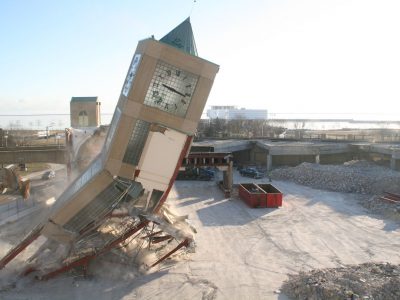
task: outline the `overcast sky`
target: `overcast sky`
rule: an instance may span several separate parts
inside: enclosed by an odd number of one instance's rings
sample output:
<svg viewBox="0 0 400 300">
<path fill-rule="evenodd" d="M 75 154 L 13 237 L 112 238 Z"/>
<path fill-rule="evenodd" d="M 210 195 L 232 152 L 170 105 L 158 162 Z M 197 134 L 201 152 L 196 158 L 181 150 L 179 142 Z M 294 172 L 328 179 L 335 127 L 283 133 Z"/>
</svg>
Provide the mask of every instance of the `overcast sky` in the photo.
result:
<svg viewBox="0 0 400 300">
<path fill-rule="evenodd" d="M 267 109 L 276 117 L 339 117 L 369 119 L 400 119 L 400 0 L 281 0 L 259 1 L 253 0 L 227 1 L 196 0 L 191 15 L 191 22 L 200 56 L 221 66 L 207 105 L 236 105 L 242 107 Z M 191 0 L 147 1 L 86 1 L 0 0 L 0 114 L 69 113 L 69 101 L 72 96 L 99 96 L 103 112 L 112 113 L 119 97 L 126 73 L 138 41 L 153 35 L 159 39 L 189 16 L 193 4 Z"/>
</svg>

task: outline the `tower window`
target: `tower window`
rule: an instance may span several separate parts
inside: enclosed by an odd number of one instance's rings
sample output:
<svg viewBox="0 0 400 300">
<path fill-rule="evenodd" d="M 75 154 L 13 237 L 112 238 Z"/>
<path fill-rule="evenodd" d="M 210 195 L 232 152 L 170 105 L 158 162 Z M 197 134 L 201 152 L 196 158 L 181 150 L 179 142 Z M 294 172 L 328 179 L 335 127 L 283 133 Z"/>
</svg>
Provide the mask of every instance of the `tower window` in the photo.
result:
<svg viewBox="0 0 400 300">
<path fill-rule="evenodd" d="M 86 111 L 80 111 L 79 113 L 78 122 L 80 127 L 87 127 L 89 124 L 88 115 Z"/>
</svg>

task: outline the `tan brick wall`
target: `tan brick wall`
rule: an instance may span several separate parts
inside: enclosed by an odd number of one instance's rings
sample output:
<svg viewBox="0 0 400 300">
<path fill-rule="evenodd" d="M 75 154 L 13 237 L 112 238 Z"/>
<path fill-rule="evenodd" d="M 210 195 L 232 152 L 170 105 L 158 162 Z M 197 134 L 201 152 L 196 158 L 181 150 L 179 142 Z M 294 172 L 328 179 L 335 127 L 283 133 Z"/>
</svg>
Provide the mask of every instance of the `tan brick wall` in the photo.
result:
<svg viewBox="0 0 400 300">
<path fill-rule="evenodd" d="M 86 127 L 96 127 L 100 126 L 100 102 L 71 102 L 70 105 L 70 109 L 71 127 L 77 128 L 82 127 L 84 127 L 79 122 L 79 116 L 80 112 L 85 111 L 86 111 L 88 119 L 88 124 Z"/>
</svg>

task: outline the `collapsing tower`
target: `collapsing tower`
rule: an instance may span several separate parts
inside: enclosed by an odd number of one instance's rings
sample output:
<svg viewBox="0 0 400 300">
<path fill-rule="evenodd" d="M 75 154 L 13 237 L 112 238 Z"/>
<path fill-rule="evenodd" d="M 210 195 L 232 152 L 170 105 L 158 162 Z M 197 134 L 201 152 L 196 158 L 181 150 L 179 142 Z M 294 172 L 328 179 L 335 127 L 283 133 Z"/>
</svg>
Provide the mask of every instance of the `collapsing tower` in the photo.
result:
<svg viewBox="0 0 400 300">
<path fill-rule="evenodd" d="M 108 251 L 136 233 L 145 230 L 144 238 L 157 239 L 157 243 L 174 239 L 179 243 L 177 247 L 164 255 L 161 260 L 179 248 L 190 244 L 191 238 L 185 230 L 178 230 L 172 224 L 183 220 L 170 214 L 163 206 L 184 158 L 188 155 L 192 139 L 219 66 L 198 57 L 189 17 L 159 41 L 150 38 L 139 42 L 127 74 L 102 151 L 79 177 L 75 179 L 54 204 L 51 215 L 0 261 L 0 269 L 40 235 L 44 235 L 48 240 L 31 259 L 29 266 L 23 273 L 38 272 L 38 277 L 45 279 L 76 266 L 86 266 L 92 258 Z M 52 266 L 42 266 L 40 256 L 47 249 L 62 254 Z M 157 232 L 149 232 L 148 228 L 150 224 L 161 229 Z M 112 231 L 104 229 L 112 227 Z"/>
</svg>

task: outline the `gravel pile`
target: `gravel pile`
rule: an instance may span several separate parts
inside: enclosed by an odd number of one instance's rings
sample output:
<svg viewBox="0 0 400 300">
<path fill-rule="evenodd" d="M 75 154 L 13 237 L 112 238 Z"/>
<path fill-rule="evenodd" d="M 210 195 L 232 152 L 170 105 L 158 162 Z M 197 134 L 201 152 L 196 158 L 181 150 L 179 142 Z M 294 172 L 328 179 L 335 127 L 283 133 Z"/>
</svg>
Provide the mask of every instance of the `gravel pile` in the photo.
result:
<svg viewBox="0 0 400 300">
<path fill-rule="evenodd" d="M 289 279 L 285 281 L 282 287 L 282 292 L 294 299 L 306 299 L 310 300 L 317 299 L 324 299 L 328 300 L 332 299 L 353 299 L 396 300 L 400 299 L 400 265 L 383 264 L 375 263 L 365 263 L 365 264 L 349 266 L 340 268 L 313 270 L 307 273 L 303 272 L 297 275 L 289 275 Z"/>
<path fill-rule="evenodd" d="M 400 194 L 400 172 L 394 171 L 388 168 L 380 166 L 364 161 L 351 161 L 340 165 L 323 165 L 308 163 L 303 163 L 295 167 L 287 167 L 276 169 L 271 172 L 271 177 L 275 179 L 284 180 L 289 180 L 297 183 L 315 188 L 340 192 L 357 193 L 372 195 L 378 195 L 386 191 Z"/>
</svg>

